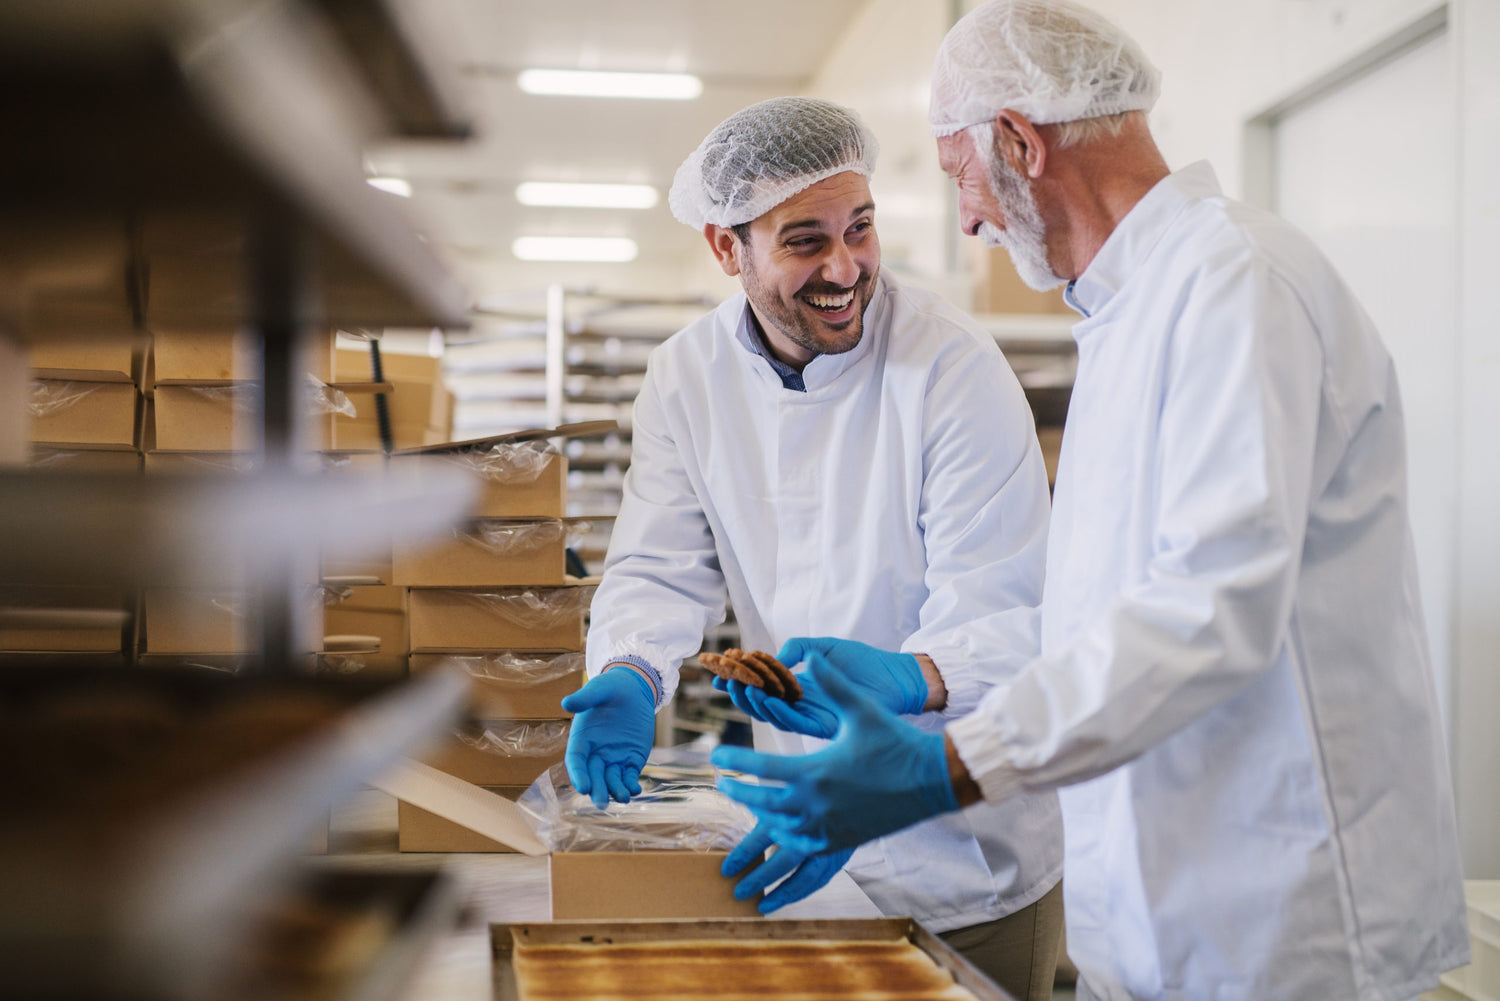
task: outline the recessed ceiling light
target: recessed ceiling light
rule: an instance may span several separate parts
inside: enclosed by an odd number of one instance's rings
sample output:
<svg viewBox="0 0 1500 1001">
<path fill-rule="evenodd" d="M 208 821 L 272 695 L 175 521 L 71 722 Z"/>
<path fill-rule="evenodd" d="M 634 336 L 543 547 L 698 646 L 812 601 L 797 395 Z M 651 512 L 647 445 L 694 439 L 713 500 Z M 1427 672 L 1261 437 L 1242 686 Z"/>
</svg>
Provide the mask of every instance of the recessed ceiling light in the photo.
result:
<svg viewBox="0 0 1500 1001">
<path fill-rule="evenodd" d="M 580 207 L 635 209 L 650 209 L 658 203 L 658 192 L 653 186 L 640 184 L 616 184 L 525 182 L 516 187 L 516 197 L 520 203 L 530 206 Z"/>
<path fill-rule="evenodd" d="M 547 237 L 533 236 L 516 238 L 512 244 L 512 252 L 518 259 L 532 261 L 604 262 L 629 262 L 637 257 L 637 245 L 633 239 L 614 237 Z"/>
<path fill-rule="evenodd" d="M 685 100 L 695 99 L 702 94 L 702 80 L 689 74 L 608 72 L 540 69 L 528 69 L 520 72 L 517 84 L 527 93 L 548 95 Z"/>
<path fill-rule="evenodd" d="M 367 183 L 371 186 L 383 191 L 403 197 L 409 198 L 412 193 L 410 182 L 403 178 L 386 176 L 367 177 Z"/>
</svg>

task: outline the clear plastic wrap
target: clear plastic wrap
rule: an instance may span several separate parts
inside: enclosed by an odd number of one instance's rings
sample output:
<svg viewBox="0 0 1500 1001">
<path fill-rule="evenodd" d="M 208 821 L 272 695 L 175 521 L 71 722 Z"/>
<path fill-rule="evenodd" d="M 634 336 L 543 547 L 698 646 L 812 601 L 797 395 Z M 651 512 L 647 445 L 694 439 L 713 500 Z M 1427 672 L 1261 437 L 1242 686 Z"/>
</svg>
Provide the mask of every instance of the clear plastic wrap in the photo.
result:
<svg viewBox="0 0 1500 1001">
<path fill-rule="evenodd" d="M 444 663 L 453 663 L 472 677 L 511 683 L 539 684 L 568 676 L 584 669 L 586 662 L 585 654 L 578 652 L 555 654 L 530 654 L 507 651 L 479 654 L 458 654 L 445 656 Z"/>
<path fill-rule="evenodd" d="M 310 373 L 306 376 L 308 392 L 308 413 L 311 417 L 329 414 L 338 414 L 354 419 L 357 415 L 356 408 L 347 394 L 321 381 Z"/>
<path fill-rule="evenodd" d="M 552 720 L 521 720 L 485 721 L 456 732 L 457 738 L 467 746 L 486 753 L 510 757 L 538 757 L 555 753 L 564 749 L 567 743 L 570 719 Z"/>
<path fill-rule="evenodd" d="M 540 521 L 478 521 L 453 530 L 453 537 L 469 543 L 497 556 L 519 555 L 545 547 L 562 540 L 566 533 L 565 525 L 556 519 Z"/>
<path fill-rule="evenodd" d="M 564 625 L 588 607 L 593 595 L 594 587 L 562 587 L 543 589 L 523 589 L 504 591 L 474 591 L 454 590 L 450 593 L 466 602 L 479 605 L 488 612 L 515 624 L 528 627 L 549 628 Z"/>
<path fill-rule="evenodd" d="M 99 383 L 46 380 L 34 380 L 30 382 L 27 409 L 29 416 L 34 419 L 42 419 L 53 415 L 74 405 L 101 387 Z"/>
<path fill-rule="evenodd" d="M 657 749 L 640 776 L 642 792 L 627 804 L 612 802 L 602 811 L 573 788 L 563 764 L 557 764 L 541 775 L 517 801 L 538 837 L 553 851 L 720 851 L 732 849 L 755 827 L 755 818 L 747 808 L 727 798 L 715 788 L 717 774 L 703 752 L 687 752 L 683 749 Z"/>
<path fill-rule="evenodd" d="M 535 482 L 549 463 L 559 452 L 545 441 L 532 441 L 496 444 L 487 449 L 454 453 L 448 459 L 492 481 L 517 484 Z"/>
</svg>

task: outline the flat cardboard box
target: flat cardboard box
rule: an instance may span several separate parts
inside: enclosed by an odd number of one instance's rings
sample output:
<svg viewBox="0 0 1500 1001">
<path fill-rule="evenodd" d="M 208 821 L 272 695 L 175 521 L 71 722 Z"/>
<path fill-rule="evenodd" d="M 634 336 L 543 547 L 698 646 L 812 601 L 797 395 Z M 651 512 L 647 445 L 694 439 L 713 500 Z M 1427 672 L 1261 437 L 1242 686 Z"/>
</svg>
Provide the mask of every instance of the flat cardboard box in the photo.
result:
<svg viewBox="0 0 1500 1001">
<path fill-rule="evenodd" d="M 182 588 L 146 588 L 143 594 L 145 637 L 145 652 L 152 654 L 239 654 L 252 652 L 254 640 L 250 634 L 249 603 L 246 593 L 237 590 L 211 591 Z"/>
<path fill-rule="evenodd" d="M 722 876 L 720 869 L 728 852 L 646 851 L 638 852 L 559 852 L 550 854 L 551 920 L 758 917 L 758 898 L 742 901 L 733 898 L 734 880 Z"/>
<path fill-rule="evenodd" d="M 259 412 L 261 390 L 258 383 L 240 382 L 215 385 L 159 385 L 154 393 L 152 409 L 154 416 L 150 433 L 146 441 L 147 451 L 226 452 L 252 452 L 258 450 L 263 435 Z M 332 435 L 332 415 L 309 415 L 303 422 L 305 448 L 316 449 L 327 447 Z"/>
<path fill-rule="evenodd" d="M 367 397 L 354 403 L 361 416 L 353 419 L 336 414 L 328 449 L 355 452 L 382 452 L 383 447 L 374 413 L 373 398 Z M 447 436 L 445 429 L 416 424 L 392 423 L 393 449 L 407 449 L 443 442 Z M 368 410 L 372 416 L 365 418 L 364 413 Z"/>
<path fill-rule="evenodd" d="M 565 552 L 568 528 L 562 519 L 483 520 L 455 529 L 449 538 L 435 542 L 413 543 L 399 539 L 393 546 L 394 583 L 405 586 L 483 587 L 488 586 L 560 586 L 565 582 L 566 568 Z"/>
<path fill-rule="evenodd" d="M 198 452 L 219 451 L 255 451 L 261 439 L 261 428 L 258 418 L 260 387 L 256 383 L 243 382 L 238 384 L 209 386 L 159 386 L 155 392 L 153 436 L 150 443 L 153 450 Z"/>
<path fill-rule="evenodd" d="M 75 587 L 10 587 L 0 589 L 0 650 L 19 652 L 120 652 L 124 647 L 125 628 L 128 624 L 129 610 L 134 604 L 133 593 L 111 588 Z"/>
<path fill-rule="evenodd" d="M 153 385 L 189 384 L 226 384 L 260 379 L 260 340 L 249 331 L 212 327 L 176 327 L 159 325 L 153 329 L 151 375 Z M 307 337 L 303 368 L 321 382 L 332 381 L 332 349 L 333 335 L 331 331 Z"/>
<path fill-rule="evenodd" d="M 478 719 L 548 719 L 566 716 L 560 705 L 561 699 L 581 688 L 587 679 L 582 667 L 563 676 L 540 682 L 506 681 L 479 676 L 471 677 L 470 712 Z M 410 668 L 413 674 L 458 662 L 462 666 L 463 655 L 439 654 L 415 654 L 410 657 Z M 549 652 L 541 656 L 549 659 L 553 654 Z"/>
<path fill-rule="evenodd" d="M 50 446 L 37 446 L 32 448 L 30 468 L 55 472 L 74 473 L 86 475 L 104 475 L 138 473 L 142 471 L 142 454 L 133 450 L 78 448 L 61 448 Z"/>
<path fill-rule="evenodd" d="M 408 606 L 410 643 L 412 653 L 509 649 L 575 651 L 584 649 L 584 624 L 593 587 L 572 585 L 564 588 L 412 588 Z M 552 608 L 544 615 L 531 611 L 534 601 L 546 601 Z"/>
<path fill-rule="evenodd" d="M 405 852 L 463 853 L 516 853 L 516 849 L 433 813 L 403 801 L 398 801 L 398 850 Z M 527 786 L 486 787 L 486 791 L 494 793 L 513 801 L 526 791 Z"/>
<path fill-rule="evenodd" d="M 509 756 L 492 753 L 476 748 L 455 739 L 428 755 L 425 760 L 434 768 L 469 783 L 480 786 L 527 786 L 550 767 L 563 760 L 565 748 L 561 747 L 548 754 L 533 756 Z"/>
<path fill-rule="evenodd" d="M 149 475 L 247 475 L 259 469 L 261 464 L 259 456 L 251 452 L 171 452 L 154 451 L 144 454 L 144 471 Z"/>
<path fill-rule="evenodd" d="M 364 635 L 377 637 L 379 641 L 379 652 L 360 654 L 358 658 L 369 670 L 384 672 L 404 672 L 407 665 L 408 642 L 406 624 L 406 589 L 390 586 L 364 586 L 351 588 L 348 597 L 333 604 L 325 604 L 323 608 L 323 635 Z"/>
<path fill-rule="evenodd" d="M 38 380 L 30 391 L 31 419 L 30 439 L 33 443 L 57 446 L 89 446 L 103 449 L 134 450 L 138 439 L 139 394 L 135 384 L 121 383 Z"/>
<path fill-rule="evenodd" d="M 75 341 L 64 339 L 48 340 L 34 344 L 30 349 L 31 378 L 57 380 L 138 383 L 141 379 L 144 344 L 142 337 L 123 336 L 100 340 Z"/>
</svg>

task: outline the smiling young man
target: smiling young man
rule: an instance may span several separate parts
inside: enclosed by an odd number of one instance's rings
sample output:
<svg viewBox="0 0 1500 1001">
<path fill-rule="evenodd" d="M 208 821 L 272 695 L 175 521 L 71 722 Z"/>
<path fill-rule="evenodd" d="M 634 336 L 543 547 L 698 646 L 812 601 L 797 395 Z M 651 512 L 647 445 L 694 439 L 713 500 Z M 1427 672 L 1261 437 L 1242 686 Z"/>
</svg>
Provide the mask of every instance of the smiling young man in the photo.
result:
<svg viewBox="0 0 1500 1001">
<path fill-rule="evenodd" d="M 945 719 L 922 709 L 936 691 L 958 715 L 1034 650 L 1048 512 L 1046 477 L 1024 393 L 992 340 L 966 316 L 930 293 L 905 287 L 882 268 L 869 180 L 877 145 L 856 115 L 828 102 L 784 97 L 749 107 L 721 123 L 678 171 L 669 200 L 676 218 L 702 232 L 716 261 L 744 290 L 655 350 L 635 408 L 632 460 L 588 639 L 589 684 L 563 703 L 575 716 L 566 760 L 575 785 L 601 803 L 629 799 L 652 743 L 654 711 L 674 695 L 681 660 L 694 654 L 731 599 L 746 648 L 780 651 L 790 664 L 802 657 L 781 647 L 793 635 L 856 638 L 919 659 L 928 673 L 922 685 L 893 686 L 893 673 L 872 667 L 855 680 L 888 707 L 936 733 Z M 1055 797 L 1044 793 L 913 829 L 851 853 L 805 856 L 784 849 L 755 868 L 771 839 L 758 829 L 729 857 L 726 875 L 752 868 L 735 890 L 746 897 L 786 877 L 761 906 L 770 911 L 820 888 L 843 866 L 885 914 L 916 916 L 1021 999 L 1049 996 L 1060 923 L 1061 828 Z M 823 742 L 756 723 L 756 744 L 767 750 L 804 753 Z"/>
</svg>

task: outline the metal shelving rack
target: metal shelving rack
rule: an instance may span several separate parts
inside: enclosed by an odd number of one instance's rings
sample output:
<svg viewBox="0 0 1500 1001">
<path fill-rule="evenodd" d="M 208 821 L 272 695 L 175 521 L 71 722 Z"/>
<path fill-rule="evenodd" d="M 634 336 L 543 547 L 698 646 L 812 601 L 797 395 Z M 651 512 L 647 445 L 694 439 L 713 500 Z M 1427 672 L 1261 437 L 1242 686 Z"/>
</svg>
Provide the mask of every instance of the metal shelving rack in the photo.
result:
<svg viewBox="0 0 1500 1001">
<path fill-rule="evenodd" d="M 462 112 L 393 3 L 338 0 L 115 0 L 99 3 L 16 0 L 0 6 L 0 117 L 7 125 L 0 157 L 0 464 L 0 582 L 189 585 L 232 566 L 259 599 L 257 678 L 185 677 L 118 671 L 96 678 L 57 664 L 37 684 L 67 683 L 130 704 L 132 691 L 211 684 L 223 698 L 310 667 L 299 646 L 298 568 L 320 543 L 437 532 L 462 516 L 475 491 L 467 479 L 378 484 L 305 472 L 295 444 L 302 411 L 296 361 L 306 332 L 330 326 L 462 326 L 468 298 L 393 203 L 364 183 L 361 148 L 374 138 L 398 133 L 456 137 L 464 134 Z M 0 827 L 7 858 L 42 895 L 10 894 L 0 910 L 0 994 L 194 996 L 183 972 L 201 965 L 216 923 L 192 921 L 249 885 L 265 885 L 286 868 L 302 836 L 341 797 L 447 725 L 465 697 L 459 678 L 397 684 L 369 699 L 329 678 L 354 706 L 319 738 L 202 797 L 129 827 L 121 843 L 70 856 L 69 842 L 36 837 L 35 821 L 11 819 Z M 160 314 L 182 323 L 257 331 L 262 345 L 263 473 L 227 484 L 192 478 L 60 477 L 26 469 L 26 345 L 43 341 L 127 336 Z M 160 279 L 169 260 L 192 277 L 176 289 Z M 109 829 L 110 803 L 104 802 L 89 829 Z M 45 897 L 54 905 L 42 923 L 34 906 Z"/>
</svg>

